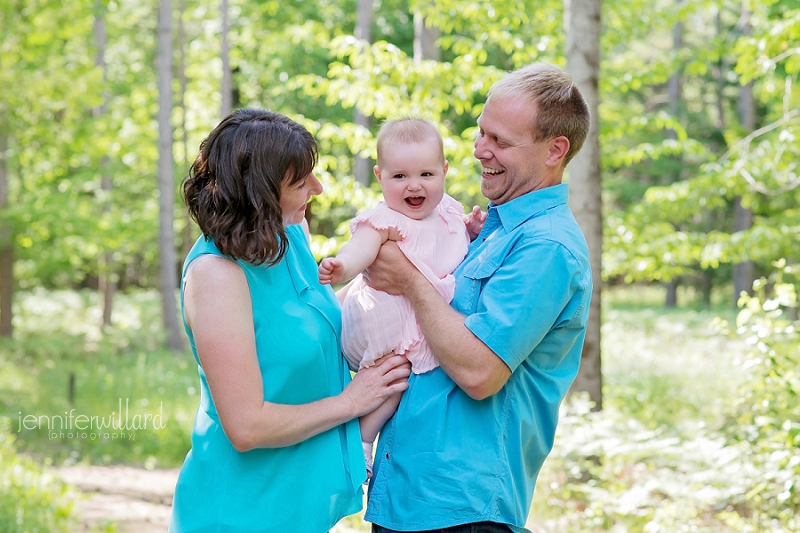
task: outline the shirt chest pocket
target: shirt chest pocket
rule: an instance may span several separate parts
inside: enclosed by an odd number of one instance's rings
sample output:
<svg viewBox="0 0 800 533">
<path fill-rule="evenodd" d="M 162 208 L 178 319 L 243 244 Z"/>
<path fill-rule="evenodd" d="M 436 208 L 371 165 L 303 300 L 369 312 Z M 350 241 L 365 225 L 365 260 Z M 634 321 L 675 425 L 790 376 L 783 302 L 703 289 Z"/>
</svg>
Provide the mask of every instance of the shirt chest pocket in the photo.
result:
<svg viewBox="0 0 800 533">
<path fill-rule="evenodd" d="M 478 304 L 482 291 L 489 279 L 493 276 L 501 264 L 491 260 L 486 260 L 485 257 L 478 256 L 463 267 L 460 277 L 457 281 L 455 294 L 452 303 L 452 307 L 456 310 L 465 315 L 469 315 L 474 314 L 479 311 Z"/>
</svg>

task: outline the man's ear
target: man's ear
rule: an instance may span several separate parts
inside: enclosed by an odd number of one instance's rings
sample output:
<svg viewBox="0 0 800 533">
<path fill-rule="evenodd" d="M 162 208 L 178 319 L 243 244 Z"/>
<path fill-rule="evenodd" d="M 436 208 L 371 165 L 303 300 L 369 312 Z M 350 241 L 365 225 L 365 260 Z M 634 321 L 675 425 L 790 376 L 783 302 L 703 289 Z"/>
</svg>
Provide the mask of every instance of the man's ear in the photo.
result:
<svg viewBox="0 0 800 533">
<path fill-rule="evenodd" d="M 548 157 L 545 163 L 548 166 L 557 166 L 561 165 L 570 147 L 570 142 L 565 136 L 559 136 L 551 139 L 548 153 Z"/>
</svg>

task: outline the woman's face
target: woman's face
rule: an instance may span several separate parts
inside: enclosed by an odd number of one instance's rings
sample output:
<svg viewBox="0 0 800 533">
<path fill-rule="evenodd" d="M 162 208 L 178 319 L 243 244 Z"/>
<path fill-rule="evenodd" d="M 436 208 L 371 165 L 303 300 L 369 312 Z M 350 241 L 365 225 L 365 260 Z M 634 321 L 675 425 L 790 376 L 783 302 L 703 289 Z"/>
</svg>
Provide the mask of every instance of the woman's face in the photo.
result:
<svg viewBox="0 0 800 533">
<path fill-rule="evenodd" d="M 283 225 L 288 226 L 301 223 L 305 215 L 306 207 L 311 197 L 320 194 L 323 190 L 321 183 L 312 172 L 300 181 L 291 185 L 288 184 L 288 179 L 284 179 L 281 185 L 281 189 L 280 206 L 282 211 Z"/>
</svg>

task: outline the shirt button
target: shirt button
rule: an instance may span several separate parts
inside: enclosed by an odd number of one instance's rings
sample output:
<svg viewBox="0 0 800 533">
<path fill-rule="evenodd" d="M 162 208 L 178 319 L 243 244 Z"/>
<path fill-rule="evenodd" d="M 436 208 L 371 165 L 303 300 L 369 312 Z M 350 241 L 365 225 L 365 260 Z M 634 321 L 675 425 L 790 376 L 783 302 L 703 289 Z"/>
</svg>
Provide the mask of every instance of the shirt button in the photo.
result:
<svg viewBox="0 0 800 533">
<path fill-rule="evenodd" d="M 386 459 L 389 459 L 390 458 L 390 454 L 388 453 L 385 454 Z"/>
</svg>

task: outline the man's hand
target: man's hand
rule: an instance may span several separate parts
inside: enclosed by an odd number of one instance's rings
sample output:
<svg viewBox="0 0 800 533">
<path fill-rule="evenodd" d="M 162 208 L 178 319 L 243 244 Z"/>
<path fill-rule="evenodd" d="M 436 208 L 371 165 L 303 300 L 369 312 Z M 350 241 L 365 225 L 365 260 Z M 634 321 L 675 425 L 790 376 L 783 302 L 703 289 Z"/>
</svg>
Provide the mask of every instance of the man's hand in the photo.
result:
<svg viewBox="0 0 800 533">
<path fill-rule="evenodd" d="M 415 266 L 410 262 L 394 241 L 387 241 L 382 245 L 376 258 L 373 262 L 363 273 L 364 280 L 373 288 L 394 295 L 405 294 L 412 280 L 417 276 L 422 276 Z"/>
<path fill-rule="evenodd" d="M 463 219 L 470 237 L 471 241 L 477 238 L 481 231 L 487 216 L 487 212 L 482 212 L 479 206 L 474 206 L 472 210 L 469 214 L 463 215 Z"/>
<path fill-rule="evenodd" d="M 342 282 L 344 271 L 344 267 L 342 261 L 336 258 L 325 258 L 320 263 L 318 270 L 319 280 L 321 284 L 330 284 Z"/>
</svg>

